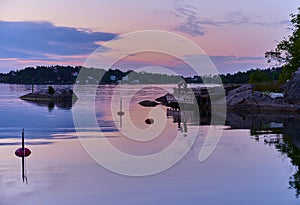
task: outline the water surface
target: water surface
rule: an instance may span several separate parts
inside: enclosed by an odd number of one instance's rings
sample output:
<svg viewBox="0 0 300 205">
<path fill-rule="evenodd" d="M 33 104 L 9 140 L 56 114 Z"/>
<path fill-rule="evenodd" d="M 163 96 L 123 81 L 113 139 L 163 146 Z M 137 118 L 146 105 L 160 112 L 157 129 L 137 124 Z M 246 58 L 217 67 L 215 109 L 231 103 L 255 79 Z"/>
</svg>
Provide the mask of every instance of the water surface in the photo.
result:
<svg viewBox="0 0 300 205">
<path fill-rule="evenodd" d="M 203 204 L 215 205 L 220 204 L 229 204 L 233 205 L 244 204 L 299 204 L 298 195 L 300 188 L 299 180 L 300 152 L 300 140 L 299 120 L 297 116 L 292 116 L 251 114 L 228 114 L 226 126 L 214 125 L 217 129 L 224 129 L 220 142 L 211 156 L 204 162 L 198 162 L 198 155 L 202 145 L 209 126 L 204 123 L 200 127 L 194 123 L 192 118 L 187 117 L 187 130 L 183 130 L 183 123 L 171 116 L 168 117 L 165 130 L 160 137 L 147 143 L 142 143 L 129 140 L 120 133 L 120 120 L 114 121 L 110 112 L 111 97 L 115 90 L 115 86 L 102 86 L 98 89 L 95 106 L 96 119 L 99 125 L 103 128 L 105 137 L 116 147 L 126 153 L 139 156 L 146 155 L 160 151 L 170 144 L 175 137 L 188 138 L 195 129 L 200 130 L 192 148 L 181 161 L 169 169 L 161 173 L 143 177 L 132 177 L 120 175 L 110 171 L 97 164 L 86 152 L 80 143 L 74 126 L 71 108 L 59 105 L 39 104 L 22 101 L 18 97 L 31 91 L 31 86 L 1 84 L 0 89 L 0 179 L 0 204 L 6 205 L 25 204 L 65 204 L 80 205 L 85 203 L 114 205 L 123 204 Z M 158 85 L 152 85 L 135 94 L 130 103 L 130 116 L 137 127 L 144 130 L 148 126 L 144 122 L 151 108 L 145 108 L 137 104 L 140 100 L 153 99 L 167 92 Z M 21 128 L 25 128 L 26 145 L 32 150 L 32 154 L 26 161 L 28 184 L 22 182 L 21 175 L 21 160 L 14 156 L 14 151 L 20 147 Z M 82 134 L 88 137 L 98 137 L 90 128 L 82 127 Z M 90 105 L 88 101 L 75 102 L 83 110 Z M 131 93 L 130 89 L 138 88 L 142 85 L 131 85 L 123 88 Z M 83 93 L 88 97 L 90 87 L 83 87 Z M 126 122 L 123 122 L 122 130 L 126 128 Z M 171 91 L 173 86 L 168 86 L 167 90 Z M 123 96 L 125 104 L 127 98 Z M 160 107 L 166 112 L 166 108 Z"/>
</svg>

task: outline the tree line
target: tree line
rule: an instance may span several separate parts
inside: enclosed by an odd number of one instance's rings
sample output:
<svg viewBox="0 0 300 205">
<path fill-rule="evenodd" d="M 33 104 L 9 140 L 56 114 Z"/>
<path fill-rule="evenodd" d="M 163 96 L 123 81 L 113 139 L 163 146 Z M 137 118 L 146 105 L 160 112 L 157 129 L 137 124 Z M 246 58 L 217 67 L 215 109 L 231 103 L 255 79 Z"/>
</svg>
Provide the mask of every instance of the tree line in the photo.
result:
<svg viewBox="0 0 300 205">
<path fill-rule="evenodd" d="M 243 72 L 238 72 L 233 74 L 229 73 L 218 76 L 207 75 L 188 77 L 169 75 L 156 73 L 138 72 L 131 70 L 125 72 L 117 69 L 110 69 L 107 71 L 103 69 L 85 68 L 78 66 L 57 66 L 46 66 L 28 67 L 24 69 L 10 72 L 5 74 L 3 73 L 0 74 L 0 83 L 21 84 L 74 84 L 75 82 L 83 84 L 92 83 L 106 84 L 127 83 L 157 84 L 162 83 L 172 84 L 177 83 L 182 80 L 184 80 L 188 83 L 218 83 L 220 78 L 224 84 L 233 83 L 241 84 L 250 82 L 250 83 L 274 81 L 278 81 L 282 68 L 275 68 L 262 70 L 258 69 L 254 69 Z M 80 79 L 76 78 L 82 69 L 86 69 L 81 74 Z"/>
<path fill-rule="evenodd" d="M 118 69 L 111 69 L 107 70 L 94 68 L 87 68 L 79 66 L 61 66 L 58 65 L 54 66 L 47 66 L 27 67 L 21 70 L 11 71 L 8 73 L 0 73 L 0 83 L 17 84 L 72 84 L 76 83 L 83 84 L 100 84 L 137 83 L 149 84 L 170 83 L 172 84 L 177 83 L 182 79 L 180 76 L 169 75 L 156 73 L 136 72 L 131 70 L 125 72 Z"/>
</svg>

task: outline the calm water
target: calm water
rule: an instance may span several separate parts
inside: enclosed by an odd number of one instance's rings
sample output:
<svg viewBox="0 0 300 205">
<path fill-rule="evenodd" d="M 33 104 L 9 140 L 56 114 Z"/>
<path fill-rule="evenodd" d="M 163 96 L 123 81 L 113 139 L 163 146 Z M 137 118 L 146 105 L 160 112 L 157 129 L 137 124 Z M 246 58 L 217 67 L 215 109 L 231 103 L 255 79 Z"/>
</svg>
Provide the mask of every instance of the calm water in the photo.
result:
<svg viewBox="0 0 300 205">
<path fill-rule="evenodd" d="M 98 89 L 95 106 L 87 100 L 91 93 L 89 87 L 82 87 L 82 97 L 72 109 L 67 105 L 37 104 L 19 100 L 19 96 L 30 92 L 31 86 L 1 84 L 0 89 L 0 194 L 0 205 L 31 204 L 66 204 L 78 205 L 85 204 L 160 204 L 204 204 L 214 205 L 219 204 L 244 205 L 263 204 L 300 204 L 297 196 L 300 191 L 300 133 L 299 120 L 297 116 L 286 116 L 251 114 L 244 115 L 231 113 L 228 116 L 226 126 L 214 125 L 215 129 L 222 129 L 223 133 L 218 146 L 209 158 L 203 162 L 198 162 L 198 155 L 209 127 L 195 125 L 193 118 L 193 113 L 187 113 L 187 124 L 185 128 L 176 117 L 168 116 L 164 131 L 157 139 L 142 143 L 126 139 L 119 130 L 127 130 L 126 118 L 122 119 L 122 128 L 119 119 L 114 120 L 111 111 L 111 97 L 115 90 L 113 86 L 103 86 Z M 183 159 L 166 171 L 154 175 L 142 177 L 132 177 L 120 175 L 112 172 L 99 165 L 88 155 L 76 135 L 88 138 L 98 138 L 97 133 L 90 128 L 82 125 L 80 133 L 76 133 L 71 110 L 75 108 L 83 112 L 88 112 L 90 106 L 94 107 L 97 122 L 102 128 L 104 135 L 113 146 L 126 153 L 139 156 L 152 154 L 164 149 L 177 137 L 187 139 L 199 129 L 198 135 L 191 149 Z M 152 100 L 167 92 L 158 86 L 147 87 L 136 93 L 129 103 L 130 117 L 138 129 L 145 129 L 149 126 L 143 122 L 148 116 L 150 108 L 141 107 L 137 103 L 142 100 L 148 99 Z M 32 151 L 32 155 L 26 160 L 26 167 L 28 179 L 28 184 L 23 183 L 21 177 L 21 160 L 14 156 L 14 151 L 20 147 L 21 128 L 25 128 L 26 144 Z M 123 87 L 131 95 L 141 85 Z M 127 104 L 126 96 L 122 96 L 124 105 Z M 166 108 L 158 106 L 165 112 Z M 172 86 L 165 88 L 171 90 Z"/>
</svg>

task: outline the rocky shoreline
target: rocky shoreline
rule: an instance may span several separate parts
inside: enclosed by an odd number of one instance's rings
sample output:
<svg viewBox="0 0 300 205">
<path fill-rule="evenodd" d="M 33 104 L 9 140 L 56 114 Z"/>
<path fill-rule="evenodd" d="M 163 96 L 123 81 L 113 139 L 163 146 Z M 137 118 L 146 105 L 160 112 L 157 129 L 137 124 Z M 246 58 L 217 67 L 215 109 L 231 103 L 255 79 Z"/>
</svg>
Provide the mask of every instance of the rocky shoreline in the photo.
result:
<svg viewBox="0 0 300 205">
<path fill-rule="evenodd" d="M 229 111 L 245 111 L 249 112 L 253 111 L 257 112 L 259 111 L 263 112 L 278 113 L 296 113 L 300 114 L 300 69 L 294 73 L 292 79 L 281 87 L 282 93 L 265 93 L 253 90 L 253 85 L 249 84 L 241 85 L 237 87 L 230 85 L 225 86 L 227 107 Z"/>
<path fill-rule="evenodd" d="M 234 89 L 227 92 L 226 97 L 227 109 L 230 111 L 239 111 L 254 112 L 287 113 L 300 113 L 300 105 L 294 103 L 290 103 L 288 99 L 288 95 L 283 97 L 273 98 L 268 94 L 257 91 L 253 91 L 253 86 L 249 84 L 247 85 L 242 85 L 239 87 Z"/>
<path fill-rule="evenodd" d="M 229 84 L 224 86 L 226 97 L 210 103 L 215 105 L 217 107 L 226 103 L 227 109 L 229 112 L 254 113 L 266 113 L 291 114 L 300 114 L 300 69 L 294 73 L 292 79 L 281 87 L 282 93 L 270 93 L 255 91 L 252 84 L 244 84 L 240 85 L 236 84 Z M 175 102 L 171 103 L 167 100 L 169 94 L 172 98 L 173 97 L 171 93 L 167 93 L 167 94 L 154 100 L 165 106 L 171 107 L 175 109 L 180 109 L 179 104 Z M 146 106 L 141 103 L 141 105 Z"/>
</svg>

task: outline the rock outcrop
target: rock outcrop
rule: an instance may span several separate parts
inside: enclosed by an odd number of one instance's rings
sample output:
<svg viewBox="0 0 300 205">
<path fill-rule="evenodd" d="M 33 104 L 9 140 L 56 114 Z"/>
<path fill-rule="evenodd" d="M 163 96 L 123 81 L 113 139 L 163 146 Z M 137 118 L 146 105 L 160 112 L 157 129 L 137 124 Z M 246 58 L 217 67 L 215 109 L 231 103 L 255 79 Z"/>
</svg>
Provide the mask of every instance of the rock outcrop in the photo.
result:
<svg viewBox="0 0 300 205">
<path fill-rule="evenodd" d="M 39 90 L 32 93 L 29 93 L 20 97 L 20 99 L 24 100 L 33 101 L 40 101 L 59 102 L 71 102 L 75 100 L 77 100 L 77 96 L 74 94 L 72 89 L 68 88 L 62 88 L 55 90 L 54 94 L 49 94 L 49 91 L 46 89 Z"/>
<path fill-rule="evenodd" d="M 253 95 L 253 86 L 250 84 L 246 84 L 231 90 L 227 93 L 227 98 L 226 96 L 227 103 L 228 105 L 233 106 L 243 104 L 252 104 L 254 100 Z"/>
<path fill-rule="evenodd" d="M 158 103 L 153 101 L 146 100 L 144 101 L 139 102 L 139 104 L 145 107 L 154 107 L 158 105 Z"/>
<path fill-rule="evenodd" d="M 287 102 L 285 98 L 280 98 L 274 99 L 269 96 L 258 91 L 253 91 L 253 86 L 249 84 L 246 84 L 232 90 L 228 91 L 226 98 L 227 102 L 227 106 L 229 110 L 233 110 L 253 112 L 260 112 L 283 113 L 300 113 L 300 106 L 294 105 Z"/>
<path fill-rule="evenodd" d="M 300 67 L 293 75 L 292 79 L 283 86 L 282 87 L 282 88 L 284 92 L 285 97 L 288 102 L 292 104 L 300 105 Z"/>
</svg>

